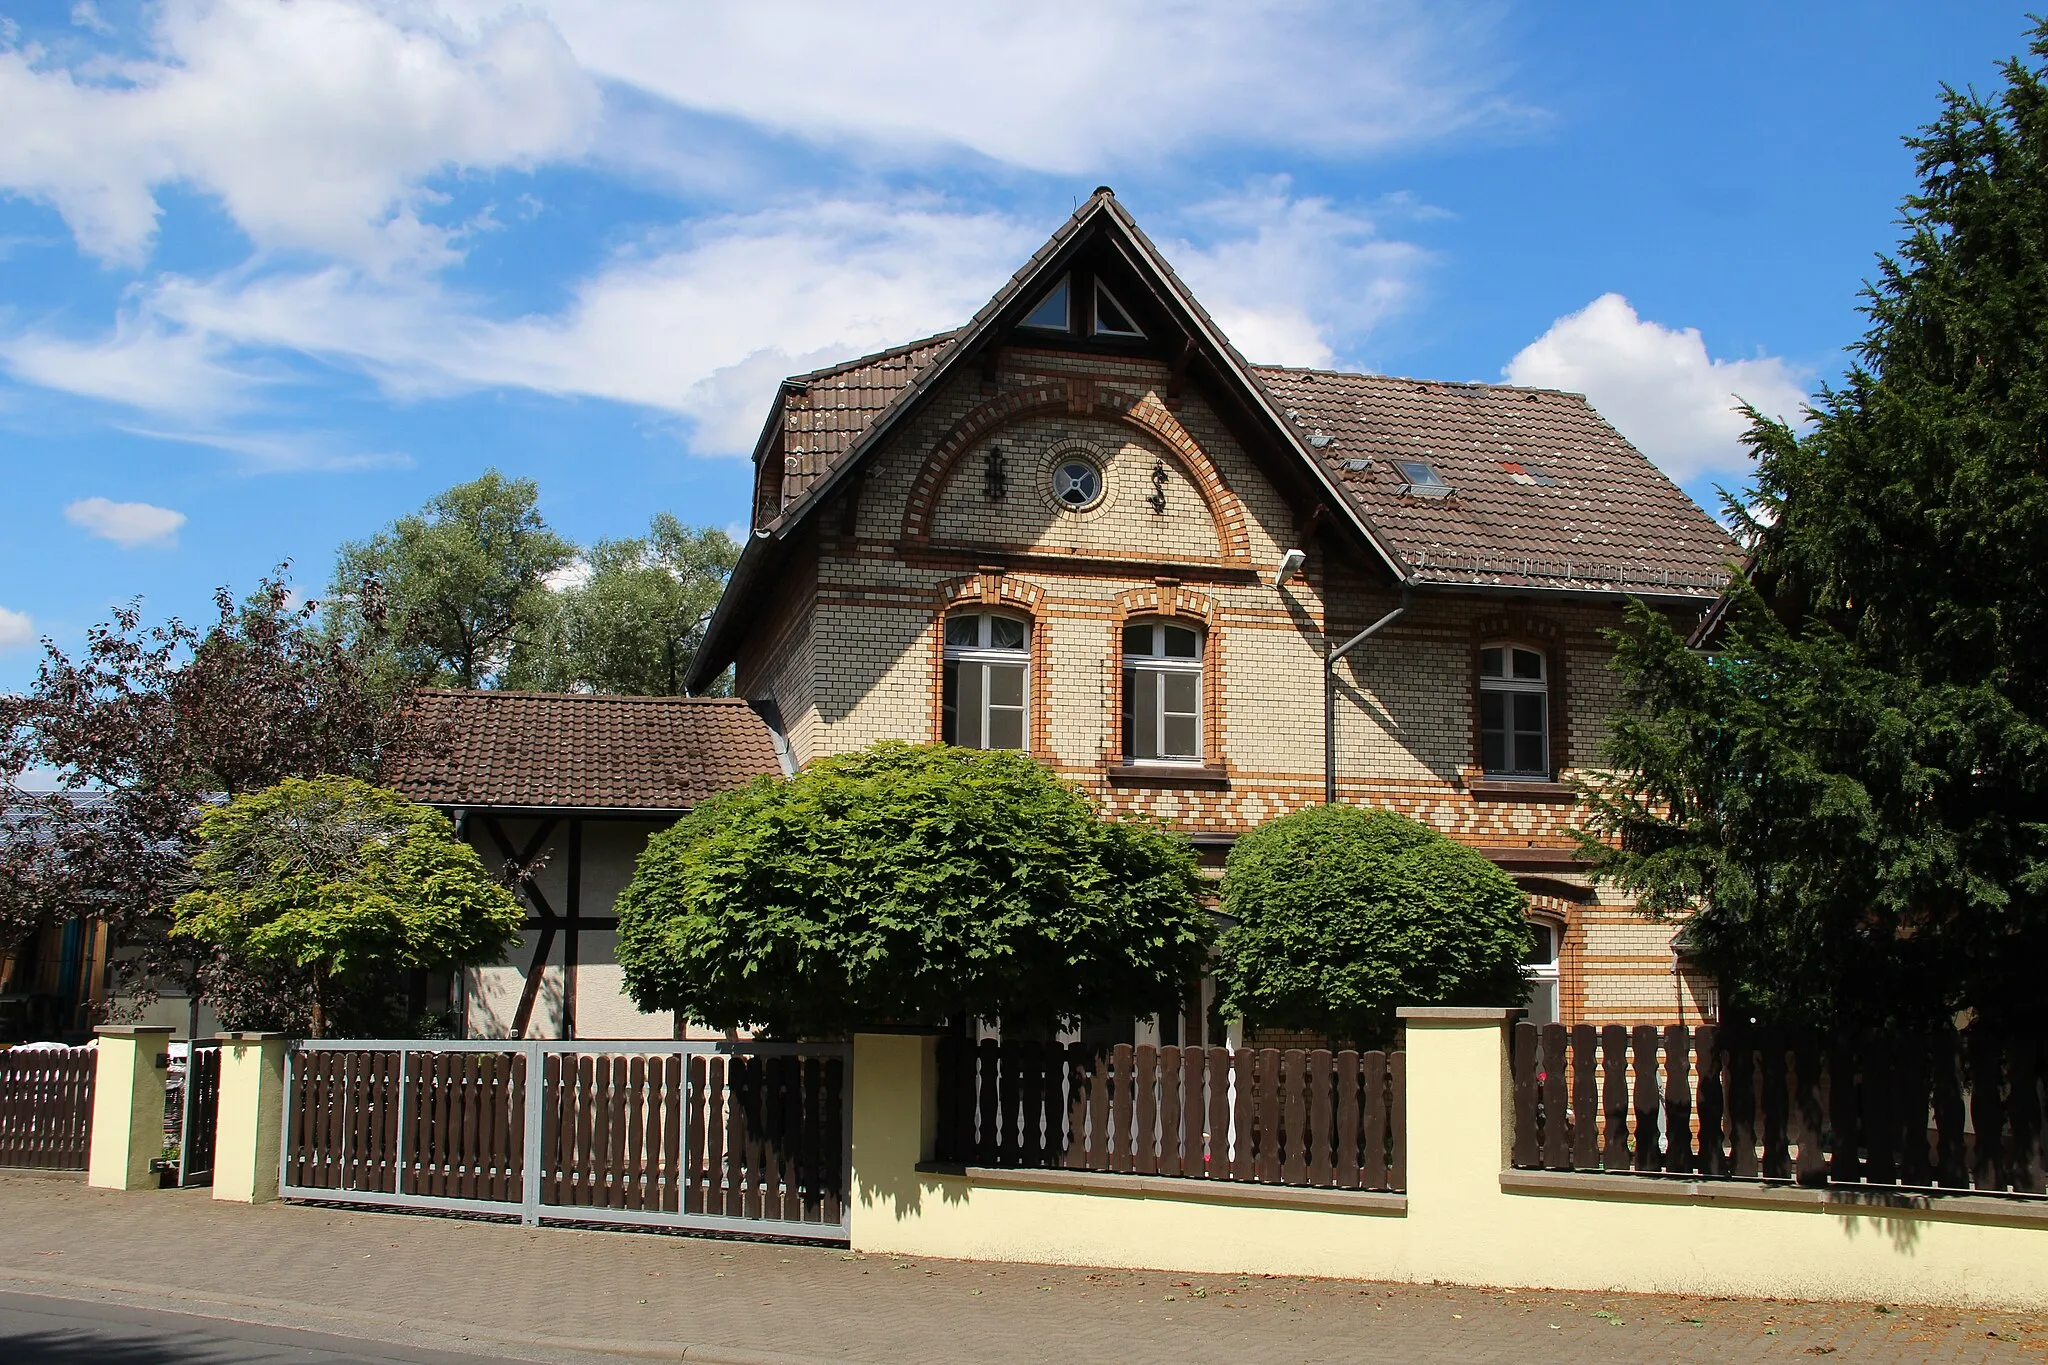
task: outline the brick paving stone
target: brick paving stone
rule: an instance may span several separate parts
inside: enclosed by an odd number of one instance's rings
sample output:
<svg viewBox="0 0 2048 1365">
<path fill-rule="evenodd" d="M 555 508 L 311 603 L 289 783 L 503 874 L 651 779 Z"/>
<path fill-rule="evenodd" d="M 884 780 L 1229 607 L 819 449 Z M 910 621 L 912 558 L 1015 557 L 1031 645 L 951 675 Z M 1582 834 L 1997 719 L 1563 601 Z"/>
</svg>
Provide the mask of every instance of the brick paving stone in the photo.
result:
<svg viewBox="0 0 2048 1365">
<path fill-rule="evenodd" d="M 2048 1316 L 1974 1310 L 1487 1289 L 858 1256 L 839 1248 L 498 1224 L 283 1204 L 250 1207 L 213 1203 L 206 1190 L 118 1193 L 51 1178 L 0 1174 L 0 1288 L 150 1304 L 251 1321 L 536 1360 L 595 1359 L 612 1350 L 648 1358 L 790 1360 L 902 1365 L 1102 1360 L 1128 1365 L 1330 1361 L 1609 1362 L 1659 1360 L 2020 1361 L 2048 1356 Z"/>
</svg>

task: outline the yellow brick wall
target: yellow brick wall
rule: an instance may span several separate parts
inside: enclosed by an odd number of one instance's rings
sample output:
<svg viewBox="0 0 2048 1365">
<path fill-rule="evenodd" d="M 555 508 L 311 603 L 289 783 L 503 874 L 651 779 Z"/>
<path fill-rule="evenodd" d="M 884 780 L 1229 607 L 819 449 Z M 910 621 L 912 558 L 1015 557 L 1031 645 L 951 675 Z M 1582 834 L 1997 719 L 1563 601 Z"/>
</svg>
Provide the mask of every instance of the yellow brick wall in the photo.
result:
<svg viewBox="0 0 2048 1365">
<path fill-rule="evenodd" d="M 1195 392 L 1168 403 L 1164 368 L 1148 363 L 1009 349 L 993 383 L 977 371 L 957 376 L 797 533 L 806 550 L 739 659 L 740 694 L 779 701 L 798 762 L 886 739 L 937 740 L 940 624 L 948 604 L 990 602 L 1032 619 L 1031 750 L 1110 809 L 1151 812 L 1194 832 L 1237 832 L 1321 799 L 1323 630 L 1345 639 L 1399 603 L 1374 565 L 1311 543 L 1307 571 L 1277 590 L 1270 580 L 1282 554 L 1300 541 L 1300 514 Z M 1479 644 L 1502 637 L 1535 641 L 1563 664 L 1560 738 L 1574 771 L 1592 757 L 1617 699 L 1602 633 L 1620 622 L 1618 605 L 1417 593 L 1408 614 L 1353 653 L 1339 669 L 1338 765 L 1340 800 L 1398 809 L 1479 847 L 1573 848 L 1571 804 L 1478 795 L 1474 675 Z M 1109 770 L 1121 762 L 1119 632 L 1125 619 L 1167 611 L 1207 627 L 1205 763 L 1227 780 L 1203 786 L 1113 786 Z M 1672 975 L 1671 926 L 1647 923 L 1607 890 L 1547 904 L 1567 928 L 1561 1001 L 1567 1021 L 1638 1022 L 1697 1018 L 1711 987 Z M 1081 515 L 1056 506 L 1048 493 L 1052 457 L 1076 448 L 1091 452 L 1106 474 L 1103 502 Z M 988 497 L 986 453 L 1001 448 L 1006 484 L 1001 501 Z"/>
</svg>

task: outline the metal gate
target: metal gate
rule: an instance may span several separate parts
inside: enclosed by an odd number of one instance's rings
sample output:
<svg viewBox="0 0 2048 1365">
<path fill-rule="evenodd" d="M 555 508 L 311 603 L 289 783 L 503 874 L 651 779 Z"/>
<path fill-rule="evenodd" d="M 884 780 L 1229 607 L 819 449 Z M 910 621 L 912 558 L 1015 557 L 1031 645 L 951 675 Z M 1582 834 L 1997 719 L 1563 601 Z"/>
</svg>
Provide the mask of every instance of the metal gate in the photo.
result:
<svg viewBox="0 0 2048 1365">
<path fill-rule="evenodd" d="M 847 1045 L 601 1040 L 495 1042 L 335 1040 L 299 1043 L 288 1056 L 280 1193 L 288 1198 L 509 1215 L 528 1223 L 589 1223 L 739 1231 L 817 1239 L 846 1237 L 850 1102 Z"/>
<path fill-rule="evenodd" d="M 222 1055 L 220 1042 L 194 1040 L 189 1047 L 179 1097 L 179 1158 L 177 1166 L 177 1187 L 210 1186 L 213 1182 L 221 1061 Z"/>
</svg>

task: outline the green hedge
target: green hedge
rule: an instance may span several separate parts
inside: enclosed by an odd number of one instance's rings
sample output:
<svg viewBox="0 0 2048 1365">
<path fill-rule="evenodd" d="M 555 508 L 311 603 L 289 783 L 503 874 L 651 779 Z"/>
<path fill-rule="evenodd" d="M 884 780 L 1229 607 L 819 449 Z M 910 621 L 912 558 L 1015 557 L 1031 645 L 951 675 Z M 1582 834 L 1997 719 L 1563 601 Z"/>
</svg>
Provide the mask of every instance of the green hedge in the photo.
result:
<svg viewBox="0 0 2048 1365">
<path fill-rule="evenodd" d="M 1197 899 L 1198 873 L 1187 841 L 1150 821 L 1107 819 L 1025 754 L 888 743 L 863 752 L 821 759 L 788 781 L 767 779 L 705 805 L 651 841 L 619 903 L 618 955 L 629 991 L 642 1009 L 673 1009 L 709 1027 L 760 1026 L 780 1035 L 830 1036 L 871 1024 L 936 1024 L 964 1016 L 996 1017 L 1022 1027 L 1170 1009 L 1206 959 L 1211 926 Z"/>
<path fill-rule="evenodd" d="M 1532 945 L 1523 893 L 1482 855 L 1411 819 L 1391 812 L 1340 806 L 1312 807 L 1276 819 L 1238 839 L 1226 866 L 1223 909 L 1236 924 L 1224 933 L 1217 972 L 1219 1009 L 1251 1023 L 1322 1032 L 1362 1044 L 1386 1043 L 1393 1036 L 1395 1008 L 1404 1005 L 1520 1005 L 1528 989 L 1525 960 Z"/>
</svg>

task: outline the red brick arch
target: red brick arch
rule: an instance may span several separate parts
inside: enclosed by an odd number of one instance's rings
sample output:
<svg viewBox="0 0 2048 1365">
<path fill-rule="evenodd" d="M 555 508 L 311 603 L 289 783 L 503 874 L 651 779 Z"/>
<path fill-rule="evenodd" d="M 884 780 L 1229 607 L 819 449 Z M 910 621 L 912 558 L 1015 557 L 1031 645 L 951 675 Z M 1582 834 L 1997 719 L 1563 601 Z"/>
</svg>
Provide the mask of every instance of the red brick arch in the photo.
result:
<svg viewBox="0 0 2048 1365">
<path fill-rule="evenodd" d="M 900 535 L 906 545 L 930 542 L 931 516 L 962 455 L 986 438 L 1017 422 L 1044 415 L 1088 416 L 1123 423 L 1159 443 L 1199 491 L 1210 514 L 1224 562 L 1237 568 L 1249 563 L 1250 551 L 1246 510 L 1198 442 L 1154 395 L 1130 393 L 1081 377 L 1011 390 L 988 400 L 960 420 L 936 443 L 908 492 Z"/>
</svg>

